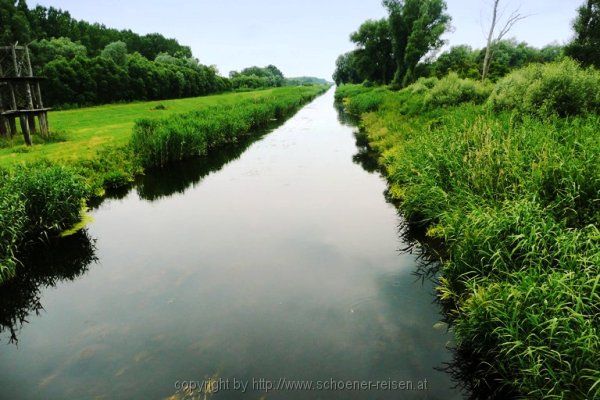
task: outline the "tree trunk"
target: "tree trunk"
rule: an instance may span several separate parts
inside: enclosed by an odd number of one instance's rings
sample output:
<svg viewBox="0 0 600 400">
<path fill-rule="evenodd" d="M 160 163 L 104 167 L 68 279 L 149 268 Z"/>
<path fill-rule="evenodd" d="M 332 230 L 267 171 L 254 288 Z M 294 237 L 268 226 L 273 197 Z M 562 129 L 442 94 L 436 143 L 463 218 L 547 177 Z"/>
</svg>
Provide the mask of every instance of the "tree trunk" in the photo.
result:
<svg viewBox="0 0 600 400">
<path fill-rule="evenodd" d="M 489 70 L 491 61 L 493 40 L 494 38 L 494 33 L 497 21 L 498 8 L 500 0 L 495 0 L 494 3 L 492 21 L 487 41 L 487 44 L 482 73 L 482 81 L 486 80 Z"/>
</svg>

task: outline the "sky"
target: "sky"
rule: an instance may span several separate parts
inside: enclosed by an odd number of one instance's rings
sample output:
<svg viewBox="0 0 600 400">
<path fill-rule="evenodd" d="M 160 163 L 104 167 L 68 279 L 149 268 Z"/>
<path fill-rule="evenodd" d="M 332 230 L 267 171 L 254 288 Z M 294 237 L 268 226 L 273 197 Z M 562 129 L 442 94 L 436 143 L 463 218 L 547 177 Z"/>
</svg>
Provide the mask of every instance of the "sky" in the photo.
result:
<svg viewBox="0 0 600 400">
<path fill-rule="evenodd" d="M 157 32 L 176 39 L 182 44 L 190 46 L 194 54 L 203 64 L 216 65 L 223 75 L 253 65 L 263 66 L 274 63 L 289 77 L 306 75 L 330 79 L 335 67 L 335 60 L 339 54 L 354 49 L 348 35 L 357 29 L 364 20 L 384 18 L 386 14 L 380 0 L 133 0 L 29 0 L 30 5 L 39 4 L 68 10 L 73 17 L 91 22 L 100 22 L 111 28 L 126 29 L 142 34 Z M 509 36 L 539 47 L 553 42 L 565 43 L 573 36 L 571 24 L 576 15 L 576 9 L 584 0 L 502 0 L 506 4 L 505 15 L 520 7 L 521 13 L 530 16 L 515 27 Z M 449 13 L 452 17 L 452 30 L 445 35 L 448 45 L 468 44 L 474 47 L 483 47 L 491 12 L 491 0 L 447 0 Z"/>
</svg>

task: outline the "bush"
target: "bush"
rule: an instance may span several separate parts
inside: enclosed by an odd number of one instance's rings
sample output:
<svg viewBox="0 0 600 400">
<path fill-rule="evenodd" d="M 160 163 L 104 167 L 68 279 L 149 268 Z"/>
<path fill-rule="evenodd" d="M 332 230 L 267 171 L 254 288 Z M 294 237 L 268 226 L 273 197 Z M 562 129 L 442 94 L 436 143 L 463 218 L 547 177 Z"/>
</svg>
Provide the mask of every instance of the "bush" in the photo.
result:
<svg viewBox="0 0 600 400">
<path fill-rule="evenodd" d="M 431 79 L 421 83 L 425 86 L 433 85 L 425 94 L 424 104 L 429 107 L 433 108 L 438 107 L 454 106 L 464 103 L 471 102 L 475 104 L 480 104 L 486 101 L 492 91 L 492 84 L 482 84 L 481 82 L 470 79 L 462 79 L 455 73 L 450 73 L 449 75 L 441 79 L 436 82 Z"/>
<path fill-rule="evenodd" d="M 495 110 L 515 110 L 544 117 L 555 114 L 561 116 L 565 116 L 589 113 L 598 113 L 600 108 L 600 72 L 594 69 L 584 69 L 576 62 L 570 59 L 564 59 L 563 61 L 549 64 L 533 64 L 523 69 L 515 71 L 498 82 L 489 100 L 490 106 Z"/>
<path fill-rule="evenodd" d="M 433 88 L 439 81 L 439 79 L 435 77 L 425 78 L 423 77 L 418 79 L 415 83 L 406 88 L 409 91 L 414 94 L 425 94 L 429 92 L 429 90 Z"/>
<path fill-rule="evenodd" d="M 359 115 L 363 113 L 375 111 L 379 108 L 384 101 L 388 90 L 381 88 L 365 92 L 352 97 L 345 102 L 346 109 L 350 114 Z"/>
</svg>

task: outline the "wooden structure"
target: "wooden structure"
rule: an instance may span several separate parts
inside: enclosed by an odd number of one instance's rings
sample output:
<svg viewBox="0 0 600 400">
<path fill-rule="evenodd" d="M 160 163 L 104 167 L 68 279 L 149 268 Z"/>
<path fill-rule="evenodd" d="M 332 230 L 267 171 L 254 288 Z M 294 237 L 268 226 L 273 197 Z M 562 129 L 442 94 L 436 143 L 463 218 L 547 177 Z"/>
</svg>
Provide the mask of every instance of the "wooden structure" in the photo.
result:
<svg viewBox="0 0 600 400">
<path fill-rule="evenodd" d="M 31 135 L 39 132 L 43 136 L 48 136 L 48 121 L 47 114 L 50 108 L 45 108 L 43 104 L 40 86 L 40 81 L 44 78 L 34 77 L 31 63 L 29 50 L 27 46 L 14 45 L 0 47 L 0 135 L 7 137 L 17 135 L 17 118 L 19 121 L 21 130 L 26 144 L 31 145 Z M 38 122 L 36 128 L 36 117 Z"/>
</svg>

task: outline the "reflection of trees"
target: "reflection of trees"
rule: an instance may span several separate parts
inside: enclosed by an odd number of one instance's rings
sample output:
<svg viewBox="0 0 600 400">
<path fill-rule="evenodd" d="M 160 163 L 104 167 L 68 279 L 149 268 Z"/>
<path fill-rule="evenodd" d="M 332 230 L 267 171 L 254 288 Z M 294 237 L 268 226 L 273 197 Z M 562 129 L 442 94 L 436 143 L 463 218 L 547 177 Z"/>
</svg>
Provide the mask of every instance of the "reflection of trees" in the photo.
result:
<svg viewBox="0 0 600 400">
<path fill-rule="evenodd" d="M 83 275 L 88 269 L 90 264 L 96 261 L 94 241 L 89 238 L 87 231 L 83 230 L 73 235 L 62 238 L 52 238 L 29 246 L 21 257 L 22 263 L 19 267 L 16 276 L 12 279 L 0 286 L 0 333 L 10 332 L 10 341 L 16 343 L 19 330 L 27 321 L 28 316 L 34 313 L 38 315 L 43 308 L 40 299 L 40 293 L 43 288 L 54 286 L 63 281 L 72 281 Z"/>
</svg>

